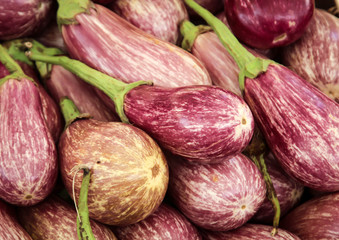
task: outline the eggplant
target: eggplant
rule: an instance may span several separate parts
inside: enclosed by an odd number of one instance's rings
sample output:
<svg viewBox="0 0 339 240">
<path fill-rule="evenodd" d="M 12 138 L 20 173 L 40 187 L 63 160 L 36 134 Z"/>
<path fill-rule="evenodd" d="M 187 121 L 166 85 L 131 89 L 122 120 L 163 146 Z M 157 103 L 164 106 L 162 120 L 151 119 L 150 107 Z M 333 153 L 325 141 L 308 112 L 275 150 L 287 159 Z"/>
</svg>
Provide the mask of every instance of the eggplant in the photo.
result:
<svg viewBox="0 0 339 240">
<path fill-rule="evenodd" d="M 171 156 L 167 157 L 170 169 L 170 177 L 168 193 L 171 200 L 178 209 L 192 222 L 199 227 L 205 229 L 215 231 L 226 231 L 237 228 L 247 222 L 255 213 L 259 208 L 265 199 L 266 189 L 264 181 L 260 172 L 254 163 L 243 154 L 239 154 L 229 160 L 214 164 L 196 164 L 185 161 L 177 156 Z"/>
<path fill-rule="evenodd" d="M 337 68 L 339 60 L 339 40 L 338 36 L 339 32 L 339 19 L 323 9 L 315 9 L 314 15 L 304 34 L 302 36 L 298 41 L 281 49 L 282 63 L 287 66 L 299 75 L 319 89 L 329 97 L 339 103 L 339 72 Z"/>
<path fill-rule="evenodd" d="M 304 32 L 306 27 L 309 23 L 313 15 L 314 9 L 314 0 L 301 0 L 297 1 L 293 0 L 273 1 L 246 1 L 224 0 L 224 9 L 230 28 L 234 34 L 239 40 L 252 47 L 262 49 L 266 49 L 281 46 L 285 46 L 299 39 Z"/>
<path fill-rule="evenodd" d="M 339 200 L 339 193 L 331 193 L 324 196 L 314 198 L 307 201 L 297 207 L 284 217 L 281 222 L 281 227 L 297 235 L 302 239 L 316 240 L 321 239 L 339 239 L 339 226 L 338 222 L 339 214 L 338 208 Z"/>
<path fill-rule="evenodd" d="M 205 240 L 226 240 L 224 239 L 231 240 L 271 240 L 269 239 L 276 240 L 301 240 L 298 236 L 280 228 L 277 234 L 273 236 L 271 234 L 271 226 L 258 224 L 250 224 L 248 223 L 234 230 L 223 232 L 202 231 L 203 236 Z"/>
<path fill-rule="evenodd" d="M 240 85 L 244 92 L 244 98 L 251 109 L 257 124 L 263 134 L 270 149 L 285 171 L 304 185 L 319 191 L 330 192 L 339 190 L 339 105 L 305 80 L 286 67 L 273 61 L 255 57 L 242 47 L 226 26 L 218 19 L 191 0 L 185 0 L 203 17 L 218 35 L 226 48 L 233 56 L 241 69 L 240 76 Z"/>
<path fill-rule="evenodd" d="M 136 1 L 120 0 L 116 0 L 108 7 L 120 16 L 128 21 L 140 29 L 158 38 L 171 43 L 177 44 L 180 36 L 179 25 L 181 21 L 188 18 L 188 14 L 184 4 L 182 0 L 142 0 Z"/>
<path fill-rule="evenodd" d="M 77 213 L 73 206 L 53 194 L 42 202 L 30 207 L 22 207 L 17 209 L 19 221 L 26 231 L 36 240 L 46 240 L 44 239 L 55 240 L 63 239 L 72 240 L 78 240 L 76 221 L 77 217 Z M 117 239 L 113 232 L 109 228 L 109 227 L 93 220 L 90 220 L 92 231 L 96 239 L 116 240 Z"/>
<path fill-rule="evenodd" d="M 123 227 L 112 227 L 113 231 L 119 240 L 145 240 L 143 239 L 152 240 L 170 239 L 191 240 L 202 240 L 201 236 L 196 227 L 190 222 L 176 209 L 167 203 L 163 203 L 156 209 L 157 210 L 145 219 L 137 223 L 133 224 Z"/>
<path fill-rule="evenodd" d="M 158 208 L 164 198 L 167 188 L 169 176 L 167 162 L 161 149 L 154 140 L 141 130 L 129 124 L 118 122 L 105 122 L 85 118 L 71 122 L 71 118 L 65 114 L 66 123 L 70 124 L 60 137 L 59 146 L 60 170 L 64 184 L 69 194 L 73 196 L 72 190 L 74 185 L 75 199 L 79 198 L 81 179 L 77 175 L 76 169 L 82 166 L 88 167 L 92 173 L 88 194 L 88 208 L 90 218 L 105 224 L 123 226 L 135 223 L 144 219 Z M 68 105 L 62 104 L 64 109 L 69 109 Z M 72 113 L 73 117 L 77 117 L 76 113 Z"/>
<path fill-rule="evenodd" d="M 5 3 L 1 4 L 0 11 L 0 40 L 10 40 L 18 38 L 23 37 L 31 36 L 45 28 L 52 16 L 53 10 L 53 6 L 54 2 L 51 0 L 22 0 L 18 1 L 8 1 Z"/>
<path fill-rule="evenodd" d="M 130 83 L 140 80 L 150 80 L 156 85 L 160 86 L 173 87 L 202 84 L 207 85 L 211 85 L 211 80 L 206 69 L 201 62 L 188 52 L 173 44 L 161 40 L 144 32 L 103 6 L 94 4 L 88 0 L 81 0 L 77 4 L 89 6 L 88 8 L 73 12 L 72 16 L 66 16 L 69 1 L 59 0 L 58 20 L 66 46 L 71 57 L 81 61 L 87 65 L 122 81 Z M 78 24 L 69 24 L 74 22 Z"/>
</svg>

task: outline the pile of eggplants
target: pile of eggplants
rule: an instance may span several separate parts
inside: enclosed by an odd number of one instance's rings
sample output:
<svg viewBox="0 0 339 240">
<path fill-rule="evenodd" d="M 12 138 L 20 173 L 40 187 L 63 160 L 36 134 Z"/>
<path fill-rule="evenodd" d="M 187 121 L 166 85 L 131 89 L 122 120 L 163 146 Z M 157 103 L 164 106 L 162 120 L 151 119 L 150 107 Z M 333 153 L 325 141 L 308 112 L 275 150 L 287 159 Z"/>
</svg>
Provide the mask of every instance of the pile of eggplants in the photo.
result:
<svg viewBox="0 0 339 240">
<path fill-rule="evenodd" d="M 271 239 L 337 239 L 339 235 L 338 195 L 339 187 L 339 107 L 338 103 L 339 21 L 333 9 L 320 9 L 314 0 L 280 1 L 189 0 L 139 1 L 114 0 L 82 0 L 34 1 L 20 0 L 0 6 L 0 239 L 6 239 Z"/>
</svg>

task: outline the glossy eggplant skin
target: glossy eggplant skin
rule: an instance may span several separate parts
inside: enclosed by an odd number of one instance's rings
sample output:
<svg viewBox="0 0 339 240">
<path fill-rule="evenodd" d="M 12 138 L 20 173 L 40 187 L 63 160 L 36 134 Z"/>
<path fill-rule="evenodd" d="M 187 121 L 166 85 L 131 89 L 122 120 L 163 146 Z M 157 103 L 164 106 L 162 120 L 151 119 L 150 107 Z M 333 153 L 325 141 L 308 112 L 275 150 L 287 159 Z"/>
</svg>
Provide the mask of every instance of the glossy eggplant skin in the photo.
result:
<svg viewBox="0 0 339 240">
<path fill-rule="evenodd" d="M 182 156 L 191 161 L 202 163 L 216 163 L 227 159 L 241 152 L 248 144 L 252 137 L 254 129 L 254 122 L 252 114 L 249 108 L 243 99 L 231 92 L 215 86 L 189 86 L 178 88 L 166 88 L 144 85 L 133 89 L 126 95 L 124 105 L 124 110 L 127 117 L 131 123 L 147 132 L 152 137 L 164 148 L 170 151 L 174 154 Z"/>
<path fill-rule="evenodd" d="M 318 88 L 329 97 L 339 103 L 339 73 L 338 69 L 339 55 L 339 19 L 323 9 L 315 9 L 314 15 L 304 34 L 302 36 L 298 41 L 281 49 L 282 59 L 282 63 L 291 69 L 306 80 Z"/>
<path fill-rule="evenodd" d="M 15 79 L 10 79 L 1 85 L 0 90 L 0 150 L 0 167 L 1 171 L 0 176 L 0 195 L 2 199 L 12 204 L 24 206 L 33 205 L 41 201 L 50 194 L 55 184 L 58 170 L 57 163 L 57 156 L 55 144 L 45 121 L 39 91 L 33 82 L 24 78 L 19 81 Z"/>
<path fill-rule="evenodd" d="M 38 32 L 44 28 L 48 23 L 52 15 L 53 5 L 54 4 L 52 0 L 9 0 L 0 5 L 0 40 L 10 40 L 22 37 L 26 37 Z"/>
<path fill-rule="evenodd" d="M 176 87 L 190 85 L 211 85 L 211 80 L 207 71 L 201 62 L 191 54 L 175 45 L 161 40 L 137 28 L 110 10 L 100 5 L 95 5 L 95 10 L 91 9 L 91 14 L 80 13 L 76 15 L 76 19 L 79 24 L 65 25 L 62 26 L 62 34 L 69 53 L 71 57 L 79 60 L 96 69 L 120 80 L 128 83 L 143 80 L 152 81 L 155 86 Z"/>
<path fill-rule="evenodd" d="M 241 41 L 250 46 L 255 48 L 264 49 L 287 45 L 297 40 L 303 34 L 313 15 L 314 9 L 314 0 L 282 0 L 278 1 L 256 0 L 257 1 L 249 0 L 242 1 L 230 0 L 224 0 L 224 7 L 226 16 L 230 27 L 235 36 Z"/>
<path fill-rule="evenodd" d="M 266 194 L 266 189 L 264 181 L 256 165 L 248 158 L 244 154 L 240 154 L 224 162 L 213 164 L 196 164 L 185 161 L 177 156 L 167 157 L 170 169 L 169 196 L 174 205 L 192 222 L 197 226 L 204 229 L 215 231 L 226 231 L 237 228 L 247 222 L 255 213 L 263 202 Z"/>
<path fill-rule="evenodd" d="M 166 203 L 162 203 L 152 214 L 145 219 L 135 224 L 130 225 L 123 227 L 116 227 L 112 228 L 119 240 L 142 240 L 146 239 L 150 240 L 154 239 L 169 239 L 192 240 L 202 240 L 201 236 L 197 229 L 192 223 L 188 221 L 186 217 L 182 215 L 179 211 L 170 205 Z"/>
<path fill-rule="evenodd" d="M 339 239 L 339 223 L 338 225 L 339 211 L 338 207 L 339 201 L 339 193 L 332 193 L 324 196 L 318 197 L 311 199 L 300 205 L 292 211 L 281 220 L 281 227 L 297 235 L 302 239 L 316 240 L 321 239 Z"/>
<path fill-rule="evenodd" d="M 55 240 L 63 239 L 72 240 L 78 240 L 77 229 L 77 214 L 73 204 L 71 205 L 58 197 L 54 195 L 52 195 L 42 202 L 33 206 L 18 208 L 18 218 L 21 224 L 31 236 L 34 236 L 34 240 L 46 240 L 44 239 Z M 111 230 L 106 226 L 93 220 L 90 220 L 91 228 L 96 239 L 115 240 L 117 239 Z"/>
<path fill-rule="evenodd" d="M 171 43 L 177 44 L 180 36 L 179 27 L 181 21 L 188 18 L 188 14 L 184 4 L 182 0 L 141 0 L 137 1 L 121 0 L 116 0 L 108 7 L 116 13 L 140 29 L 158 38 Z"/>
<path fill-rule="evenodd" d="M 275 64 L 270 64 L 266 72 L 260 75 L 255 79 L 246 78 L 245 82 L 244 99 L 250 107 L 255 118 L 257 124 L 264 136 L 268 145 L 278 161 L 285 171 L 304 185 L 316 190 L 330 192 L 339 190 L 339 104 L 327 97 L 316 88 L 287 68 L 281 65 Z"/>
</svg>

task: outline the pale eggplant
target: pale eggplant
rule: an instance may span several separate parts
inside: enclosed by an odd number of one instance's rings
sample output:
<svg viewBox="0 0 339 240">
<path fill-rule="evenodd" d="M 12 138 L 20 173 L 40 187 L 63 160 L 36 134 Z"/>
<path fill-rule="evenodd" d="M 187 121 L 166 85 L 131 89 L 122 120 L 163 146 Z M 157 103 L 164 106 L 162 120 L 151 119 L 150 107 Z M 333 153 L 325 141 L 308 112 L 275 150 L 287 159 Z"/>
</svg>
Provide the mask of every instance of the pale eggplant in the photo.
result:
<svg viewBox="0 0 339 240">
<path fill-rule="evenodd" d="M 188 18 L 188 14 L 185 6 L 182 0 L 141 0 L 137 1 L 121 0 L 116 0 L 108 7 L 120 16 L 128 21 L 140 29 L 158 38 L 171 43 L 176 44 L 180 38 L 180 34 L 179 27 L 181 21 Z"/>
<path fill-rule="evenodd" d="M 119 240 L 163 240 L 167 239 L 180 240 L 200 240 L 202 239 L 200 234 L 196 227 L 184 216 L 176 209 L 170 205 L 166 203 L 162 203 L 156 210 L 156 211 L 145 219 L 135 224 L 130 225 L 123 227 L 113 227 L 112 229 L 115 234 Z"/>
<path fill-rule="evenodd" d="M 94 5 L 95 8 L 88 9 L 89 14 L 85 13 L 80 13 L 71 18 L 77 22 L 77 24 L 63 25 L 60 10 L 58 15 L 63 37 L 69 53 L 72 58 L 77 59 L 90 66 L 98 70 L 122 81 L 130 83 L 141 80 L 152 81 L 154 85 L 159 86 L 173 87 L 202 84 L 207 85 L 211 85 L 211 80 L 206 69 L 200 61 L 191 54 L 177 46 L 159 39 L 142 31 L 116 14 L 112 11 L 100 5 Z M 63 7 L 67 7 L 68 1 L 62 1 L 59 1 L 59 10 Z M 85 2 L 88 0 L 83 0 L 80 2 Z"/>
<path fill-rule="evenodd" d="M 50 20 L 53 12 L 53 6 L 54 2 L 51 0 L 9 0 L 0 4 L 0 40 L 10 40 L 22 37 L 30 36 L 44 29 Z"/>
<path fill-rule="evenodd" d="M 338 69 L 339 55 L 339 19 L 323 9 L 315 9 L 315 12 L 311 22 L 302 36 L 298 41 L 281 49 L 282 63 L 291 69 L 306 80 L 318 88 L 329 97 L 339 102 L 339 73 Z"/>
<path fill-rule="evenodd" d="M 241 41 L 249 46 L 261 49 L 267 49 L 280 46 L 285 46 L 299 39 L 304 32 L 312 17 L 314 10 L 314 0 L 300 0 L 264 1 L 260 0 L 254 1 L 248 1 L 224 0 L 224 10 L 230 27 L 235 36 Z"/>
<path fill-rule="evenodd" d="M 250 219 L 260 207 L 264 200 L 266 192 L 265 184 L 260 172 L 254 163 L 244 155 L 240 154 L 226 161 L 215 164 L 196 164 L 190 163 L 176 156 L 168 157 L 168 161 L 170 169 L 170 177 L 168 193 L 170 198 L 176 207 L 192 222 L 199 227 L 209 230 L 216 231 L 226 231 L 240 227 Z"/>
<path fill-rule="evenodd" d="M 205 240 L 262 240 L 302 240 L 298 236 L 283 229 L 279 227 L 278 233 L 273 236 L 271 233 L 272 227 L 268 225 L 254 224 L 250 224 L 248 223 L 234 230 L 223 232 L 202 231 L 202 234 Z"/>
<path fill-rule="evenodd" d="M 283 218 L 281 222 L 281 227 L 297 235 L 302 239 L 312 240 L 327 239 L 339 239 L 339 211 L 338 207 L 339 201 L 339 193 L 332 193 L 327 195 L 311 199 L 305 202 L 296 208 Z"/>
<path fill-rule="evenodd" d="M 52 195 L 42 202 L 33 206 L 27 207 L 22 207 L 17 209 L 19 222 L 29 234 L 36 240 L 59 240 L 63 239 L 72 240 L 78 240 L 77 227 L 77 213 L 73 204 L 73 206 L 61 199 L 55 195 Z M 90 219 L 90 222 L 94 237 L 99 240 L 101 239 L 110 240 L 115 240 L 117 239 L 113 232 L 105 225 Z"/>
<path fill-rule="evenodd" d="M 17 217 L 16 216 L 14 207 L 1 200 L 0 201 L 0 239 L 5 240 L 32 240 L 32 239 L 29 234 L 25 231 L 18 221 Z"/>
<path fill-rule="evenodd" d="M 162 201 L 167 190 L 168 180 L 168 168 L 166 160 L 163 153 L 154 140 L 141 130 L 131 125 L 119 122 L 103 122 L 92 119 L 82 119 L 74 122 L 65 130 L 61 136 L 59 143 L 59 148 L 60 166 L 62 178 L 68 192 L 72 197 L 72 183 L 78 167 L 86 166 L 91 170 L 92 174 L 88 192 L 88 206 L 90 218 L 94 219 L 105 224 L 123 226 L 135 223 L 144 219 L 158 208 Z M 76 195 L 75 198 L 78 199 L 81 182 L 81 175 L 77 174 L 75 178 L 74 189 Z"/>
</svg>

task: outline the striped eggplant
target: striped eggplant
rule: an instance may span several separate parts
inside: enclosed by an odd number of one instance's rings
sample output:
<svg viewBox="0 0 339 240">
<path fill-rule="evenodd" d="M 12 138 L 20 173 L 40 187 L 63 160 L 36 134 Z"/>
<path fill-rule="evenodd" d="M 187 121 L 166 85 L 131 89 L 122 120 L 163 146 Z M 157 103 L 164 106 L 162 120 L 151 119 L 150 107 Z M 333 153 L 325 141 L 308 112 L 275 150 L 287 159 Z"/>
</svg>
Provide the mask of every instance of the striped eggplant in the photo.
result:
<svg viewBox="0 0 339 240">
<path fill-rule="evenodd" d="M 338 207 L 339 201 L 339 193 L 332 193 L 324 196 L 319 197 L 311 199 L 305 202 L 296 208 L 283 218 L 281 222 L 281 227 L 297 235 L 302 239 L 312 240 L 327 239 L 339 239 L 339 211 Z"/>
<path fill-rule="evenodd" d="M 291 69 L 306 80 L 318 88 L 329 97 L 339 102 L 339 73 L 338 69 L 339 55 L 339 19 L 323 9 L 315 9 L 314 15 L 304 34 L 302 35 L 301 39 L 292 44 L 281 49 L 282 63 Z"/>
<path fill-rule="evenodd" d="M 224 8 L 227 20 L 232 31 L 237 38 L 249 46 L 261 49 L 265 49 L 282 46 L 285 46 L 299 39 L 304 32 L 312 17 L 314 10 L 314 0 L 301 0 L 263 1 L 259 0 L 255 1 L 246 1 L 224 0 Z"/>
<path fill-rule="evenodd" d="M 145 219 L 137 223 L 133 224 L 123 227 L 112 227 L 114 233 L 115 233 L 119 240 L 145 240 L 143 239 L 152 240 L 170 239 L 185 240 L 200 240 L 202 239 L 196 227 L 190 222 L 176 209 L 170 205 L 166 203 L 162 203 L 153 214 L 152 214 Z"/>
<path fill-rule="evenodd" d="M 54 2 L 51 0 L 9 0 L 0 4 L 0 40 L 9 40 L 32 35 L 40 31 L 45 28 L 52 16 L 53 10 L 53 6 Z"/>
<path fill-rule="evenodd" d="M 309 83 L 289 69 L 270 60 L 255 57 L 245 49 L 241 45 L 224 24 L 210 13 L 199 6 L 192 0 L 184 0 L 198 11 L 219 36 L 227 50 L 231 53 L 242 70 L 240 74 L 240 85 L 244 92 L 244 99 L 250 107 L 257 123 L 270 149 L 285 171 L 306 186 L 319 191 L 339 191 L 339 104 L 329 98 Z"/>
<path fill-rule="evenodd" d="M 140 29 L 156 37 L 165 41 L 170 42 L 174 44 L 178 43 L 179 38 L 180 36 L 179 25 L 181 21 L 188 18 L 188 14 L 184 4 L 182 0 L 141 0 L 137 1 L 121 0 L 116 0 L 108 7 L 120 16 L 128 21 Z"/>
<path fill-rule="evenodd" d="M 260 172 L 254 163 L 244 155 L 240 154 L 226 161 L 215 164 L 196 164 L 190 163 L 176 156 L 168 156 L 168 161 L 170 169 L 170 177 L 168 195 L 178 209 L 191 221 L 196 225 L 204 229 L 215 231 L 226 231 L 237 228 L 244 224 L 252 217 L 262 204 L 265 198 L 266 189 L 265 184 Z"/>
<path fill-rule="evenodd" d="M 5 240 L 33 240 L 30 236 L 23 228 L 19 223 L 18 220 L 15 215 L 15 209 L 10 205 L 1 200 L 0 201 L 0 239 Z"/>
<path fill-rule="evenodd" d="M 210 85 L 211 81 L 207 71 L 199 60 L 186 51 L 175 45 L 161 40 L 144 32 L 131 24 L 112 11 L 100 5 L 94 5 L 88 0 L 77 1 L 83 4 L 90 7 L 86 10 L 80 8 L 79 12 L 69 17 L 65 16 L 70 5 L 68 0 L 59 0 L 58 21 L 61 26 L 62 34 L 70 56 L 100 71 L 127 83 L 143 80 L 151 81 L 158 86 L 174 87 L 199 84 Z M 67 24 L 76 22 L 78 24 Z"/>
<path fill-rule="evenodd" d="M 42 202 L 30 207 L 22 207 L 17 209 L 19 222 L 29 234 L 36 240 L 59 240 L 63 239 L 72 240 L 78 240 L 77 229 L 77 213 L 73 206 L 58 197 L 54 195 L 52 195 Z M 90 220 L 91 228 L 96 239 L 115 240 L 117 239 L 112 231 L 106 226 L 93 220 Z"/>
<path fill-rule="evenodd" d="M 205 240 L 226 240 L 224 239 L 231 240 L 300 240 L 300 238 L 294 234 L 291 233 L 285 230 L 280 228 L 277 234 L 272 237 L 271 232 L 272 227 L 267 225 L 255 224 L 249 224 L 247 223 L 239 228 L 234 230 L 223 232 L 202 231 L 203 236 Z"/>
</svg>

